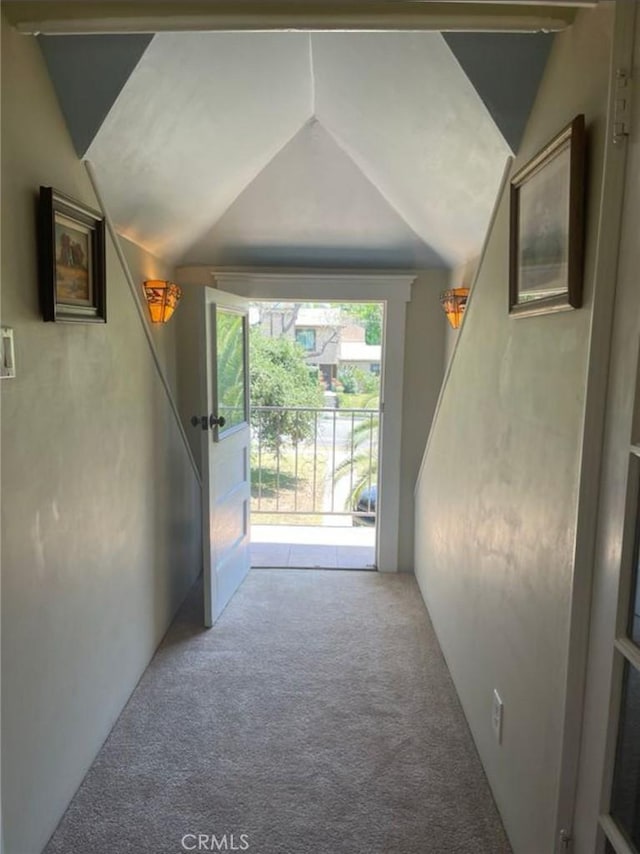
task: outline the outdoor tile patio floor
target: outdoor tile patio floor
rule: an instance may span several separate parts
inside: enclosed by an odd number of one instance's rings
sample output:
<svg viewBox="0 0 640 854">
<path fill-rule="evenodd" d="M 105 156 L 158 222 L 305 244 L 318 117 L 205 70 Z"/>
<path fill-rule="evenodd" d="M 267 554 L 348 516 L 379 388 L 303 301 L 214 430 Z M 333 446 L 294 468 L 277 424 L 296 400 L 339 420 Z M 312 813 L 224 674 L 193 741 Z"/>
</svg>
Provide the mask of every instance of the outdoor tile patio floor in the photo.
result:
<svg viewBox="0 0 640 854">
<path fill-rule="evenodd" d="M 375 562 L 375 529 L 365 527 L 323 526 L 251 525 L 251 562 L 253 567 L 302 568 L 373 569 Z"/>
</svg>

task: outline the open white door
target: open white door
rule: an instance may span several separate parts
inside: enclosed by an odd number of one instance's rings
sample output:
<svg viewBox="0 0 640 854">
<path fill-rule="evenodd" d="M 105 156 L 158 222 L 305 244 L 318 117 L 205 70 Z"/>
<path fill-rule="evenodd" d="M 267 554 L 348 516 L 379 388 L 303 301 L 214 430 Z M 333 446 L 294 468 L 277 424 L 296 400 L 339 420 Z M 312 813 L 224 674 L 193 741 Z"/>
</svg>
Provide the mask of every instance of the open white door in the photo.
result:
<svg viewBox="0 0 640 854">
<path fill-rule="evenodd" d="M 202 414 L 191 420 L 202 429 L 204 610 L 206 627 L 213 625 L 250 569 L 250 457 L 248 338 L 249 333 L 248 302 L 239 297 L 206 287 L 203 295 L 201 349 L 201 388 Z"/>
</svg>

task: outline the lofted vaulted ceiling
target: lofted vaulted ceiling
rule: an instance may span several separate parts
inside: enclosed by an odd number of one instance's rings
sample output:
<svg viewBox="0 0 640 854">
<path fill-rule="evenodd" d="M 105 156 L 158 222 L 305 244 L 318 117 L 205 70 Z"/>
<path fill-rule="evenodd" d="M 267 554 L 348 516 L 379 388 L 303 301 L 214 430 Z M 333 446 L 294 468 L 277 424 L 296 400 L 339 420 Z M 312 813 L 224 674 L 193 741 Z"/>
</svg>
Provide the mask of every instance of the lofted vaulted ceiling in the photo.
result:
<svg viewBox="0 0 640 854">
<path fill-rule="evenodd" d="M 73 36 L 40 38 L 43 50 L 78 152 L 92 161 L 105 202 L 120 232 L 171 263 L 408 267 L 452 266 L 470 258 L 482 243 L 507 155 L 516 149 L 547 58 L 550 42 L 547 36 L 461 34 L 444 38 L 438 33 L 164 33 L 153 36 Z"/>
<path fill-rule="evenodd" d="M 308 121 L 236 200 L 224 215 L 188 252 L 188 263 L 213 263 L 227 266 L 284 264 L 296 266 L 407 266 L 429 268 L 442 266 L 442 260 L 408 225 L 319 121 L 315 118 Z"/>
</svg>

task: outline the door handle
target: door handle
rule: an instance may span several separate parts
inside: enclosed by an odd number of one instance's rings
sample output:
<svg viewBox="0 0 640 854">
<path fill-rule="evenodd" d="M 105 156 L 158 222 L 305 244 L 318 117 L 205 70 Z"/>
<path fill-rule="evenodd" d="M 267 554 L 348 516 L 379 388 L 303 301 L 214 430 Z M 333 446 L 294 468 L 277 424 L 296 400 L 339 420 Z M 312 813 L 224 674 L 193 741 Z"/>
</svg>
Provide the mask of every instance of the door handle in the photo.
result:
<svg viewBox="0 0 640 854">
<path fill-rule="evenodd" d="M 223 428 L 226 423 L 226 419 L 222 416 L 217 417 L 212 414 L 209 416 L 204 415 L 202 416 L 192 416 L 191 421 L 192 426 L 196 427 L 200 426 L 203 431 L 216 427 Z"/>
</svg>

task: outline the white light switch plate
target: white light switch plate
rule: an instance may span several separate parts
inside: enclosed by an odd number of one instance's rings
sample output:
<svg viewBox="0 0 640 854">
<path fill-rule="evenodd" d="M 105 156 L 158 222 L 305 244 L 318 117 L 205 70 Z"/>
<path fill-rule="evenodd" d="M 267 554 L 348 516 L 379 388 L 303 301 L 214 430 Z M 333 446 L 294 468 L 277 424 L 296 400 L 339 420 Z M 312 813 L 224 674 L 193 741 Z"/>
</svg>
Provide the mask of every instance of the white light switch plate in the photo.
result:
<svg viewBox="0 0 640 854">
<path fill-rule="evenodd" d="M 13 333 L 13 328 L 1 327 L 0 332 L 0 342 L 1 346 L 0 353 L 0 378 L 15 378 L 16 374 L 15 367 L 15 357 Z"/>
</svg>

